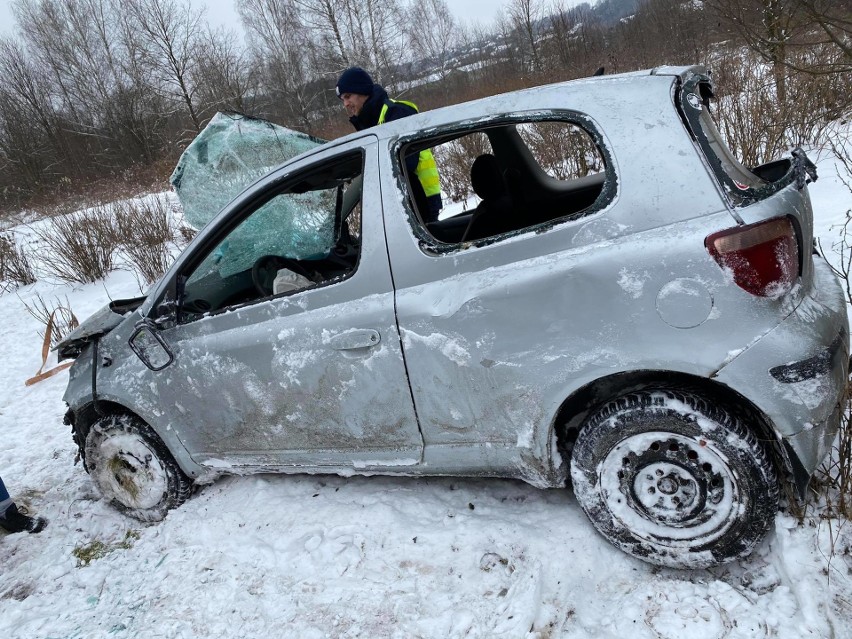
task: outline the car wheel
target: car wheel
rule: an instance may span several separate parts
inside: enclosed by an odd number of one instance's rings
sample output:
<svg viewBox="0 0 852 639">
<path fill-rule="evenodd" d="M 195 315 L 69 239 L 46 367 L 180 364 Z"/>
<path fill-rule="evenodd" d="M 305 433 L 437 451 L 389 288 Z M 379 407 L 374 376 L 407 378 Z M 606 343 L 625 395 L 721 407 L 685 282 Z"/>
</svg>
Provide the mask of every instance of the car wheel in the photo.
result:
<svg viewBox="0 0 852 639">
<path fill-rule="evenodd" d="M 166 447 L 154 431 L 138 418 L 128 415 L 107 415 L 93 424 L 86 438 L 86 455 L 87 469 L 104 497 L 126 514 L 142 521 L 158 521 L 164 518 L 167 511 L 180 505 L 189 497 L 193 483 L 182 471 Z"/>
<path fill-rule="evenodd" d="M 629 394 L 610 402 L 589 416 L 578 436 L 572 452 L 571 475 L 576 498 L 598 531 L 617 547 L 645 561 L 658 565 L 681 568 L 701 568 L 722 563 L 750 553 L 769 531 L 778 507 L 778 480 L 766 449 L 735 415 L 694 395 L 668 391 L 649 391 Z"/>
</svg>

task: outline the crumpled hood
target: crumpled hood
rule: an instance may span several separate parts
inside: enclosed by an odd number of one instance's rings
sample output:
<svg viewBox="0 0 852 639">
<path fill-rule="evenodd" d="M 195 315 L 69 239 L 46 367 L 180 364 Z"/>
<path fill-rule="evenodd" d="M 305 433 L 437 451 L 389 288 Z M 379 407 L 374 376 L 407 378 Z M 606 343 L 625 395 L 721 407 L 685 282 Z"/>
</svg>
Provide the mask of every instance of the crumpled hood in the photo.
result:
<svg viewBox="0 0 852 639">
<path fill-rule="evenodd" d="M 83 322 L 72 332 L 61 341 L 55 348 L 58 352 L 59 361 L 69 358 L 75 358 L 80 354 L 87 344 L 97 337 L 108 333 L 124 321 L 130 313 L 140 306 L 145 299 L 145 296 L 126 300 L 116 300 L 105 306 Z"/>
</svg>

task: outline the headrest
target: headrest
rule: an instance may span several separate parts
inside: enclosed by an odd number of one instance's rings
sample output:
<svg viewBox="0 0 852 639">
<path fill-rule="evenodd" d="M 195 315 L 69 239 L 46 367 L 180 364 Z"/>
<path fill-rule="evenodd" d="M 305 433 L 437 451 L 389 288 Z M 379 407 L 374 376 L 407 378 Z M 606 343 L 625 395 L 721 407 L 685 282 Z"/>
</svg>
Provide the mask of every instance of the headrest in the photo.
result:
<svg viewBox="0 0 852 639">
<path fill-rule="evenodd" d="M 471 167 L 471 184 L 474 191 L 482 200 L 491 200 L 506 195 L 508 192 L 507 184 L 495 156 L 487 153 L 476 158 Z"/>
</svg>

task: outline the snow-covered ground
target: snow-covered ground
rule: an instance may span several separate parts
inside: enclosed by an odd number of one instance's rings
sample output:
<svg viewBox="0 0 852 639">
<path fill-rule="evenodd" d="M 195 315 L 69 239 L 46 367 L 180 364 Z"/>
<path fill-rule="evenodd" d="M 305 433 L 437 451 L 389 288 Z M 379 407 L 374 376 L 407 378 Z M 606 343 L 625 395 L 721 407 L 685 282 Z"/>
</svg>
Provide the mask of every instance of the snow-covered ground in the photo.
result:
<svg viewBox="0 0 852 639">
<path fill-rule="evenodd" d="M 0 535 L 0 638 L 192 637 L 395 638 L 572 638 L 703 639 L 775 637 L 784 639 L 852 637 L 852 531 L 837 521 L 815 519 L 801 526 L 788 515 L 778 514 L 775 531 L 751 558 L 712 570 L 678 571 L 655 568 L 620 553 L 597 535 L 568 490 L 542 491 L 512 480 L 357 478 L 267 475 L 224 479 L 206 487 L 159 524 L 141 525 L 103 503 L 81 465 L 74 465 L 75 450 L 68 427 L 62 424 L 66 372 L 28 388 L 23 384 L 40 366 L 39 327 L 23 306 L 37 297 L 67 299 L 81 320 L 109 300 L 139 294 L 134 276 L 118 270 L 101 284 L 73 287 L 43 281 L 0 297 L 0 388 L 0 472 L 17 501 L 51 520 L 41 535 Z M 829 248 L 852 202 L 829 161 L 821 163 L 821 180 L 811 187 L 818 234 Z M 88 549 L 94 557 L 84 566 L 73 553 Z"/>
</svg>

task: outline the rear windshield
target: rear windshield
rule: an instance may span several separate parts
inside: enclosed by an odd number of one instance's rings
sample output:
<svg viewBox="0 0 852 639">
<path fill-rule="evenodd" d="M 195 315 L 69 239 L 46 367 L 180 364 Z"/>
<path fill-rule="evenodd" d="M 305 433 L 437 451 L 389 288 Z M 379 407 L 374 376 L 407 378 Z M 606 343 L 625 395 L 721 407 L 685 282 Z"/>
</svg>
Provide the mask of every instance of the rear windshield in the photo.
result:
<svg viewBox="0 0 852 639">
<path fill-rule="evenodd" d="M 685 82 L 680 91 L 679 105 L 685 120 L 713 170 L 729 201 L 734 206 L 745 206 L 761 200 L 789 184 L 793 179 L 792 164 L 791 160 L 782 160 L 750 169 L 741 163 L 726 144 L 711 116 L 709 99 L 713 93 L 707 76 L 694 76 Z"/>
</svg>

